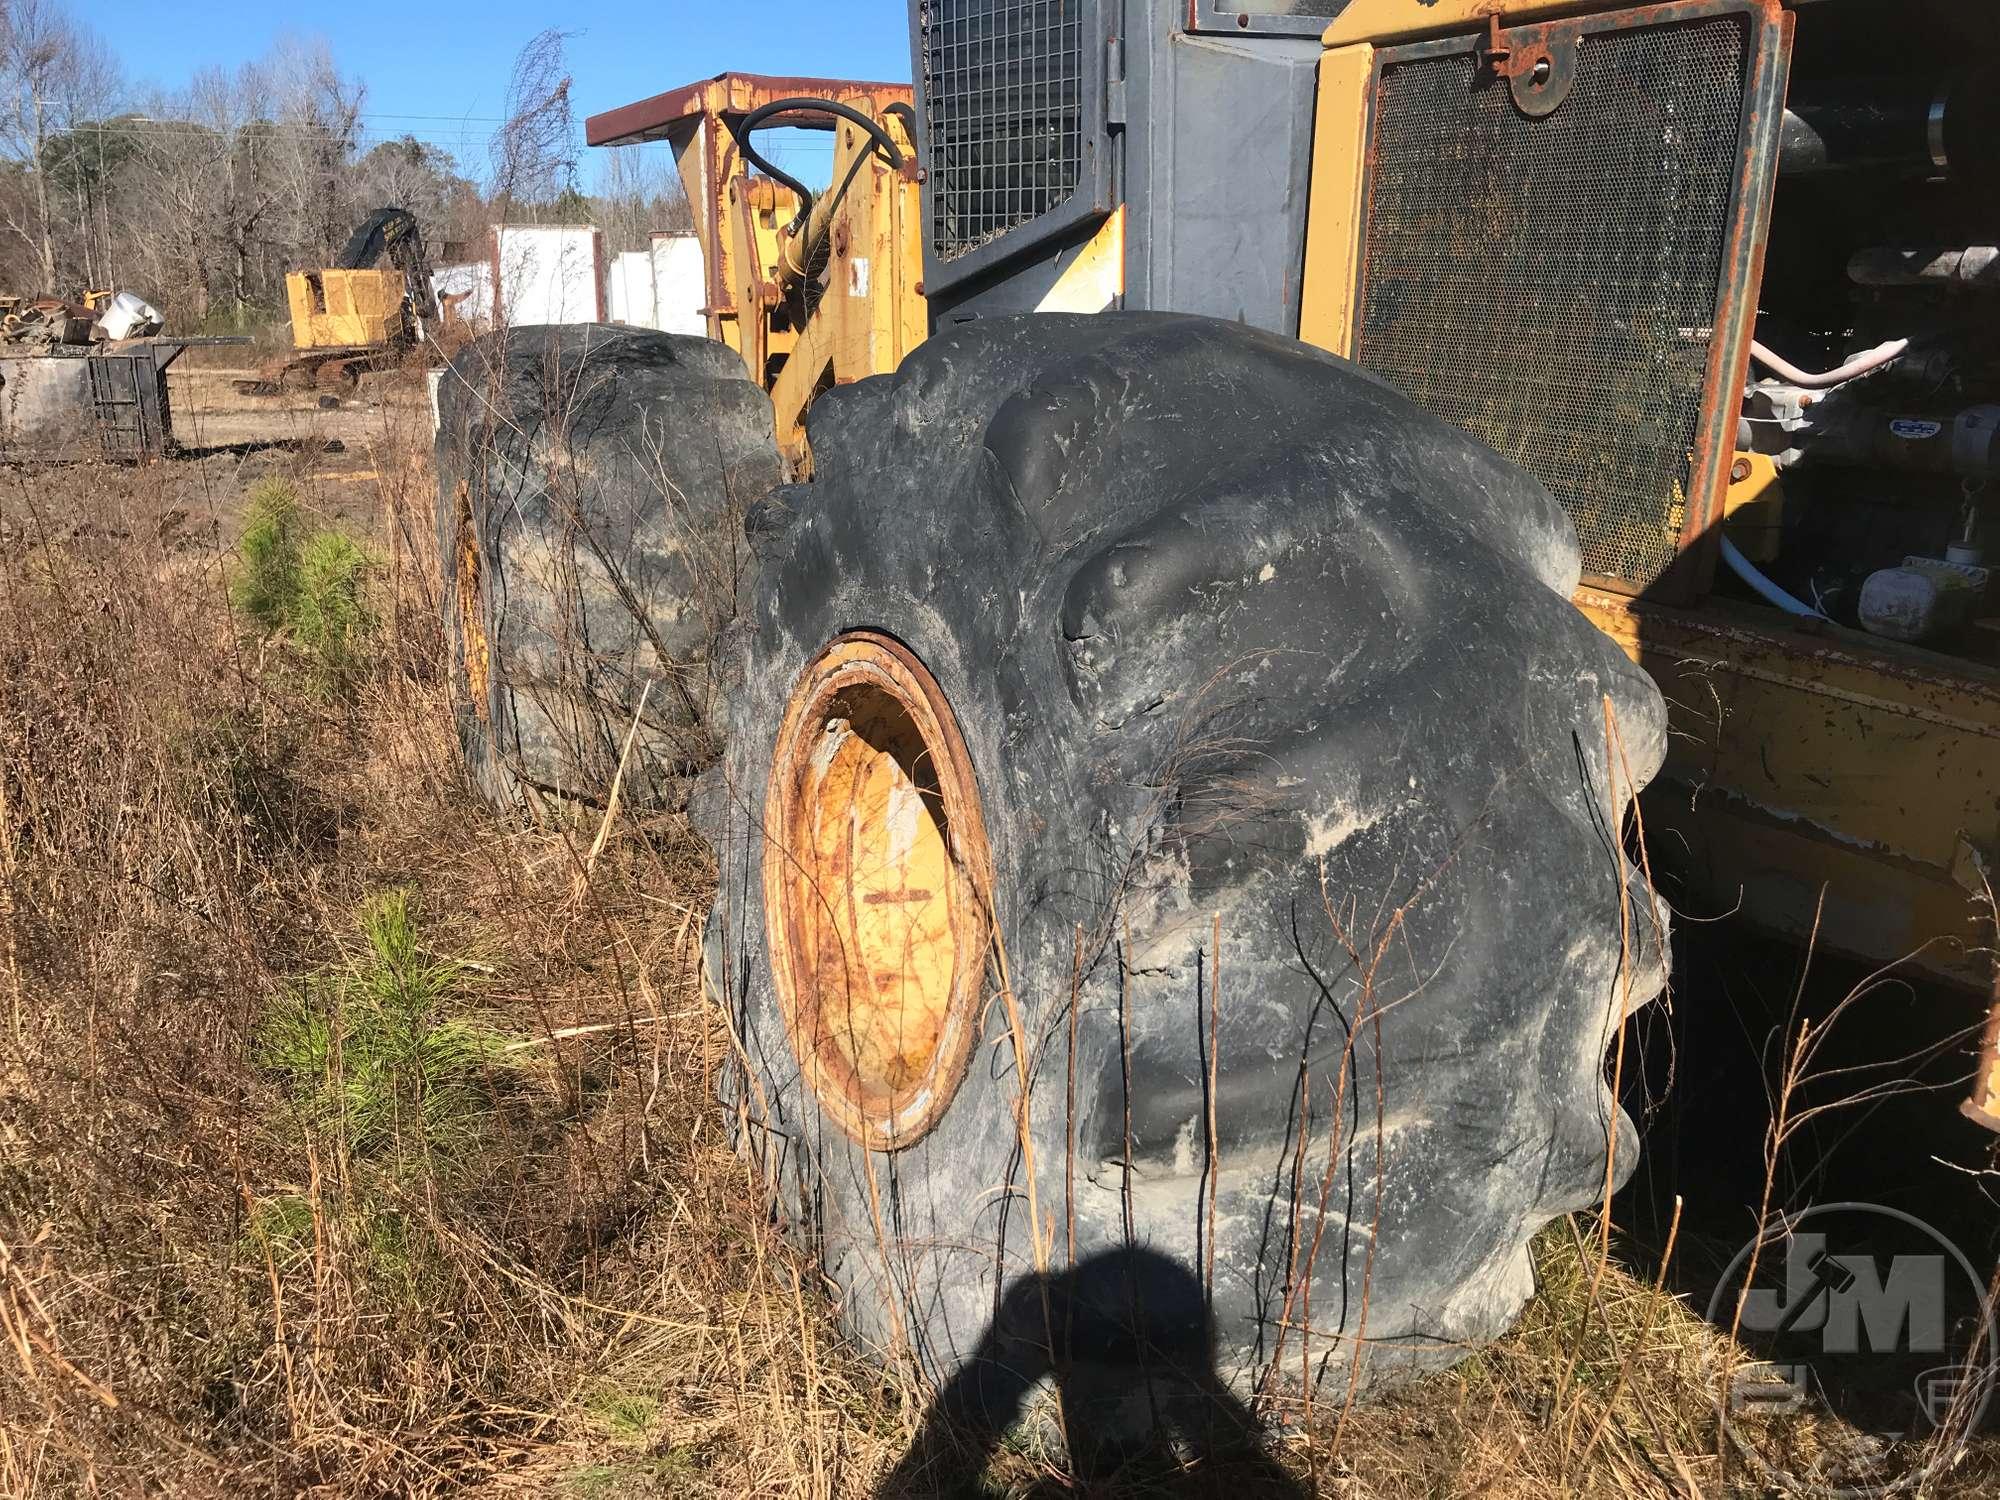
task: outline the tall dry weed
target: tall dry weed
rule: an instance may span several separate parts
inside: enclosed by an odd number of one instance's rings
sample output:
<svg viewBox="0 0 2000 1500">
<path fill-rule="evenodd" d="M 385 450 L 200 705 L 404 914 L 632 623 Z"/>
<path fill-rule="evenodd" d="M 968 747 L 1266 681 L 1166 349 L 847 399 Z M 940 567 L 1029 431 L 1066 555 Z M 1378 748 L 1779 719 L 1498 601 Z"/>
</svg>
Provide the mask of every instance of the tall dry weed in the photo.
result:
<svg viewBox="0 0 2000 1500">
<path fill-rule="evenodd" d="M 675 1469 L 700 1492 L 737 1493 L 790 1473 L 805 1414 L 874 1402 L 836 1369 L 803 1370 L 790 1351 L 831 1342 L 823 1300 L 765 1221 L 747 1176 L 710 1119 L 716 1046 L 694 977 L 708 861 L 676 818 L 625 830 L 590 862 L 568 838 L 500 825 L 471 803 L 458 776 L 441 653 L 430 465 L 421 436 L 387 425 L 372 453 L 375 644 L 345 709 L 287 670 L 230 602 L 236 550 L 245 483 L 225 469 L 212 478 L 215 529 L 189 525 L 163 470 L 7 475 L 0 505 L 0 831 L 5 963 L 0 980 L 0 1494 L 446 1491 L 494 1481 L 566 1487 L 574 1474 Z M 409 1013 L 403 1077 L 365 1133 L 339 1116 L 367 1059 L 357 1010 L 302 1050 L 278 1044 L 288 1004 L 352 1004 L 371 952 L 477 988 L 478 1031 Z M 455 1117 L 480 1116 L 476 1137 L 430 1153 L 383 1146 L 424 1128 L 428 1069 L 449 1051 Z M 875 1472 L 897 1427 L 831 1441 L 818 1470 Z M 416 915 L 385 937 L 383 892 L 405 889 Z"/>
</svg>

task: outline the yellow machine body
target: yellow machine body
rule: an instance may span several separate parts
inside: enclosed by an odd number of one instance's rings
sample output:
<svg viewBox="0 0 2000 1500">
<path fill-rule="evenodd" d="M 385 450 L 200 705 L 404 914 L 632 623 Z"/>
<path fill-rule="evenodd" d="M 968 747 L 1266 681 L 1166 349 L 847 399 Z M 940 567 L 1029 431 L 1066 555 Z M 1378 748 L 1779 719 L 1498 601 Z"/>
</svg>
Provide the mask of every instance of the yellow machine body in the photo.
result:
<svg viewBox="0 0 2000 1500">
<path fill-rule="evenodd" d="M 750 373 L 771 393 L 779 446 L 798 472 L 809 466 L 803 423 L 808 406 L 823 390 L 893 369 L 927 333 L 927 310 L 922 294 L 921 208 L 914 145 L 904 116 L 913 95 L 908 85 L 726 73 L 590 119 L 586 135 L 593 146 L 664 140 L 672 147 L 706 259 L 708 334 L 741 354 Z M 751 170 L 734 135 L 733 124 L 764 105 L 802 96 L 835 101 L 874 119 L 897 144 L 905 164 L 894 168 L 866 132 L 843 120 L 833 120 L 830 186 L 817 200 L 809 222 L 799 223 L 799 199 L 790 189 Z M 772 125 L 821 129 L 830 117 L 804 112 L 774 116 Z"/>
<path fill-rule="evenodd" d="M 1586 585 L 1577 606 L 1657 680 L 1669 706 L 1669 759 L 1644 804 L 1654 847 L 1673 851 L 1712 908 L 1691 915 L 1736 920 L 1879 965 L 1905 964 L 1990 998 L 1997 992 L 1991 895 L 2000 861 L 2000 672 L 1987 665 L 1707 595 L 1663 602 Z M 1354 0 L 1323 33 L 1299 336 L 1344 356 L 1356 350 L 1377 47 L 1497 28 L 1492 0 Z M 1771 561 L 1779 549 L 1785 502 L 1782 480 L 1765 454 L 1733 454 L 1718 528 L 1752 561 Z M 1966 1113 L 2000 1129 L 2000 1005 Z M 1504 24 L 1621 9 L 1613 4 L 1521 2 L 1504 7 Z M 1684 545 L 1714 554 L 1714 536 L 1694 536 Z"/>
<path fill-rule="evenodd" d="M 326 269 L 289 273 L 286 281 L 293 345 L 298 350 L 369 347 L 389 343 L 405 331 L 406 278 L 400 269 Z"/>
</svg>

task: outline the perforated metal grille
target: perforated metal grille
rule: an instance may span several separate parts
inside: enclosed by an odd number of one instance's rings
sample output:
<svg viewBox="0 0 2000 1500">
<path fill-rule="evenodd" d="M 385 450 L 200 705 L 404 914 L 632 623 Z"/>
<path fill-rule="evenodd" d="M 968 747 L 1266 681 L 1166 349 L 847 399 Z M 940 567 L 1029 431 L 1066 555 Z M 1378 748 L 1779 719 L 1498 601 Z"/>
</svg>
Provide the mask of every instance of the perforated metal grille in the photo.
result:
<svg viewBox="0 0 2000 1500">
<path fill-rule="evenodd" d="M 1686 517 L 1690 471 L 1719 296 L 1741 125 L 1747 32 L 1740 16 L 1585 33 L 1571 93 L 1546 119 L 1529 118 L 1471 52 L 1385 61 L 1379 83 L 1357 359 L 1431 410 L 1470 431 L 1541 479 L 1576 521 L 1586 573 L 1645 586 L 1672 561 Z"/>
<path fill-rule="evenodd" d="M 1081 169 L 1082 0 L 926 0 L 919 13 L 924 61 L 927 150 L 932 189 L 934 254 L 951 260 L 1060 205 L 1078 188 Z"/>
</svg>

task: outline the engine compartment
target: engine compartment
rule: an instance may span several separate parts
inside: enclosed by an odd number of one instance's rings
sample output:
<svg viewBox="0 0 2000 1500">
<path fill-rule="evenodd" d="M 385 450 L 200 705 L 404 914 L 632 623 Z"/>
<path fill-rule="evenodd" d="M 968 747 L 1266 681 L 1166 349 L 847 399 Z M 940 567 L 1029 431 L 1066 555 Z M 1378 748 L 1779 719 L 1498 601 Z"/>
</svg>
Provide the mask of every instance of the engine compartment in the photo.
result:
<svg viewBox="0 0 2000 1500">
<path fill-rule="evenodd" d="M 1946 0 L 1891 4 L 1858 0 L 1800 5 L 1781 152 L 1723 548 L 1713 591 L 1993 666 L 2000 658 L 2000 342 L 2000 45 L 1989 22 Z"/>
</svg>

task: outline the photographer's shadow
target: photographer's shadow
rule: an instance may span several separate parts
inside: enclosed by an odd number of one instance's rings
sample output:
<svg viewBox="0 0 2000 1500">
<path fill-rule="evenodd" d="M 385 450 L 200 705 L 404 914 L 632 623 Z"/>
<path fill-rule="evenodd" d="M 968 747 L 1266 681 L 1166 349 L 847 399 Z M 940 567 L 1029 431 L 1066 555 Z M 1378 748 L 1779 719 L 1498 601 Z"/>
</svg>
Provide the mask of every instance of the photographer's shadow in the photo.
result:
<svg viewBox="0 0 2000 1500">
<path fill-rule="evenodd" d="M 1306 1491 L 1266 1453 L 1257 1421 L 1216 1371 L 1213 1332 L 1202 1287 L 1189 1271 L 1163 1254 L 1135 1248 L 1096 1255 L 1063 1272 L 1023 1276 L 1010 1286 L 980 1346 L 934 1399 L 914 1444 L 877 1492 L 881 1500 L 983 1493 L 979 1479 L 1046 1379 L 1053 1382 L 1072 1471 L 1084 1485 L 1052 1481 L 1045 1493 L 1072 1495 L 1102 1482 L 1108 1494 L 1128 1484 L 1148 1496 L 1228 1495 L 1231 1500 L 1303 1500 Z"/>
</svg>

